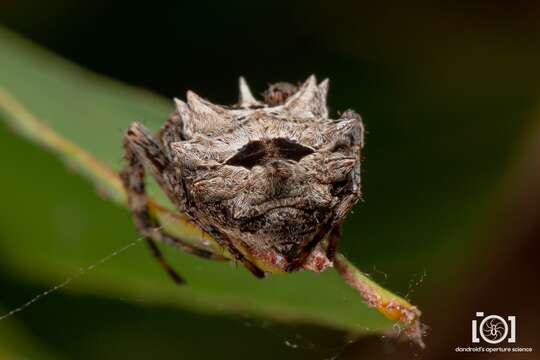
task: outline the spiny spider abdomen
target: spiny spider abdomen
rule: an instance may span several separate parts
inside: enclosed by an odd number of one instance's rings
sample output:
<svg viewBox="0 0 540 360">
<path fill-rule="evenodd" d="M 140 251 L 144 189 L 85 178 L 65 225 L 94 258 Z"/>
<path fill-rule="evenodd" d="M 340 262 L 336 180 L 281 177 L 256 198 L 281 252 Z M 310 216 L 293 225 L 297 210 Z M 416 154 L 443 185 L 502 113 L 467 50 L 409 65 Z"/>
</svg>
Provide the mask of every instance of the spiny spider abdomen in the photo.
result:
<svg viewBox="0 0 540 360">
<path fill-rule="evenodd" d="M 158 230 L 158 225 L 149 215 L 144 192 L 143 169 L 148 169 L 176 207 L 210 235 L 237 260 L 242 262 L 251 272 L 260 277 L 266 272 L 288 272 L 303 268 L 320 271 L 332 265 L 342 220 L 360 196 L 360 152 L 363 145 L 363 127 L 359 114 L 347 109 L 337 120 L 328 119 L 327 103 L 328 79 L 318 84 L 312 75 L 299 89 L 292 84 L 280 83 L 273 85 L 265 92 L 263 101 L 256 100 L 244 80 L 240 78 L 240 100 L 237 105 L 229 107 L 212 104 L 188 90 L 187 103 L 175 98 L 177 108 L 154 139 L 143 126 L 135 122 L 126 133 L 124 143 L 127 165 L 122 174 L 136 226 L 148 238 L 155 255 L 161 255 L 150 239 L 172 243 L 194 254 L 217 259 L 223 256 L 203 250 Z M 161 261 L 171 274 L 171 269 Z"/>
</svg>

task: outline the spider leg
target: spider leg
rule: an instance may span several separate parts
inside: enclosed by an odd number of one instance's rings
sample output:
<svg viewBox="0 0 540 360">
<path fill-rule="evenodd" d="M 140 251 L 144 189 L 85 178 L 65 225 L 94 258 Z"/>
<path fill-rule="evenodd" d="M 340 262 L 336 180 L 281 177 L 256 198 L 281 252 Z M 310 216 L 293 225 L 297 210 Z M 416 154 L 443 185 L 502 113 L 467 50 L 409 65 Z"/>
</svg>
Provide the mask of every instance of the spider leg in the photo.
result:
<svg viewBox="0 0 540 360">
<path fill-rule="evenodd" d="M 159 131 L 156 136 L 162 147 L 163 151 L 170 157 L 170 149 L 167 145 L 175 142 L 179 142 L 185 140 L 185 137 L 183 128 L 182 119 L 180 115 L 177 111 L 173 111 L 170 115 L 164 124 Z"/>
<path fill-rule="evenodd" d="M 156 219 L 151 216 L 148 207 L 144 180 L 145 166 L 149 170 L 160 186 L 173 201 L 175 188 L 175 174 L 171 168 L 169 159 L 165 154 L 159 144 L 153 139 L 148 130 L 138 123 L 133 123 L 126 132 L 124 138 L 124 154 L 127 164 L 120 174 L 127 193 L 129 207 L 132 211 L 135 225 L 141 234 L 149 239 L 169 244 L 191 254 L 209 259 L 222 260 L 227 259 L 221 255 L 208 250 L 201 249 L 184 240 L 165 233 L 160 227 Z M 150 245 L 153 254 L 167 271 L 171 275 L 170 266 L 166 264 L 156 247 Z"/>
<path fill-rule="evenodd" d="M 304 263 L 312 251 L 319 242 L 323 240 L 326 235 L 333 229 L 333 225 L 331 221 L 322 224 L 318 231 L 310 242 L 300 250 L 300 252 L 293 257 L 289 262 L 285 269 L 286 272 L 291 272 L 296 270 L 300 268 Z"/>
<path fill-rule="evenodd" d="M 265 277 L 264 271 L 262 270 L 244 256 L 241 253 L 233 244 L 232 241 L 222 234 L 216 232 L 212 234 L 215 240 L 233 256 L 235 260 L 241 262 L 247 270 L 253 274 L 256 277 L 261 279 Z"/>
<path fill-rule="evenodd" d="M 333 261 L 335 257 L 338 243 L 341 237 L 341 223 L 339 223 L 334 226 L 330 232 L 328 240 L 328 243 L 326 253 L 327 256 L 330 261 Z"/>
<path fill-rule="evenodd" d="M 321 226 L 321 227 L 309 244 L 303 248 L 289 264 L 286 269 L 287 273 L 296 270 L 302 266 L 316 245 L 328 234 L 328 243 L 326 251 L 326 256 L 330 261 L 334 261 L 336 253 L 338 241 L 341 239 L 341 223 L 335 223 L 329 222 Z"/>
<path fill-rule="evenodd" d="M 151 252 L 151 253 L 158 262 L 162 268 L 163 268 L 176 284 L 184 284 L 185 280 L 170 266 L 163 256 L 157 245 L 154 240 L 149 238 L 145 238 L 146 242 Z"/>
</svg>

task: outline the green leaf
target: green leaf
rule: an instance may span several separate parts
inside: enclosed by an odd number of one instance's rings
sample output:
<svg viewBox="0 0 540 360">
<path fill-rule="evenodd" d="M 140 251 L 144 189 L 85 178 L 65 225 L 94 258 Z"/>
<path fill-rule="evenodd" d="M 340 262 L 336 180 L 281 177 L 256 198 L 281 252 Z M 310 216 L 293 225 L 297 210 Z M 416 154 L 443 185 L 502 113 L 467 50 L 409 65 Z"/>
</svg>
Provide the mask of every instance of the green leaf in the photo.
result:
<svg viewBox="0 0 540 360">
<path fill-rule="evenodd" d="M 3 187 L 17 192 L 3 194 L 12 215 L 0 224 L 2 229 L 1 258 L 8 268 L 20 277 L 48 285 L 69 276 L 77 277 L 69 287 L 86 292 L 138 301 L 142 298 L 148 303 L 175 305 L 209 313 L 239 313 L 301 323 L 315 324 L 348 331 L 355 334 L 378 333 L 389 330 L 396 320 L 417 326 L 417 310 L 401 298 L 376 285 L 340 256 L 338 267 L 349 283 L 363 295 L 370 294 L 372 299 L 369 306 L 333 270 L 318 274 L 306 271 L 287 275 L 275 275 L 263 281 L 256 279 L 241 268 L 235 268 L 228 264 L 211 262 L 168 250 L 167 255 L 174 258 L 175 267 L 189 282 L 188 286 L 178 287 L 168 281 L 139 245 L 94 270 L 94 264 L 102 264 L 109 254 L 138 238 L 134 232 L 127 212 L 122 212 L 92 197 L 90 185 L 85 192 L 70 191 L 80 186 L 79 180 L 62 171 L 42 152 L 34 151 L 31 158 L 18 158 L 15 152 L 3 165 L 11 169 L 3 179 Z M 173 103 L 138 89 L 128 87 L 90 73 L 29 44 L 5 30 L 0 30 L 0 116 L 19 134 L 60 156 L 71 167 L 95 183 L 100 194 L 123 206 L 125 197 L 116 173 L 121 167 L 121 141 L 123 130 L 135 119 L 156 131 L 173 108 Z M 166 221 L 168 231 L 195 239 L 203 235 L 201 231 L 167 210 L 168 204 L 155 185 L 149 190 L 156 200 L 152 211 Z M 0 140 L 14 150 L 20 145 L 2 129 Z M 390 320 L 369 307 L 377 306 Z M 39 170 L 46 163 L 47 169 Z"/>
</svg>

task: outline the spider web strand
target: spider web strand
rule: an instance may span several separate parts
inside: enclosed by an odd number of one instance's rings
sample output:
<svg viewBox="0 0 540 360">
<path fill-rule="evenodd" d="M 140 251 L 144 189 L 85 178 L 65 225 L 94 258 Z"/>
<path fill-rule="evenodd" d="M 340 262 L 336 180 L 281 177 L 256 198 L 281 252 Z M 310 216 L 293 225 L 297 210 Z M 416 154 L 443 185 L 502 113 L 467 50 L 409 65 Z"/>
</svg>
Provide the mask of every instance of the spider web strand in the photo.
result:
<svg viewBox="0 0 540 360">
<path fill-rule="evenodd" d="M 76 280 L 87 273 L 93 270 L 98 266 L 103 264 L 112 258 L 126 251 L 137 244 L 142 241 L 146 237 L 140 237 L 116 250 L 92 264 L 84 268 L 81 268 L 78 273 L 66 279 L 62 282 L 45 291 L 41 292 L 25 303 L 18 307 L 1 316 L 0 317 L 0 321 L 4 320 L 24 310 L 33 304 L 45 297 L 65 287 L 75 280 Z"/>
</svg>

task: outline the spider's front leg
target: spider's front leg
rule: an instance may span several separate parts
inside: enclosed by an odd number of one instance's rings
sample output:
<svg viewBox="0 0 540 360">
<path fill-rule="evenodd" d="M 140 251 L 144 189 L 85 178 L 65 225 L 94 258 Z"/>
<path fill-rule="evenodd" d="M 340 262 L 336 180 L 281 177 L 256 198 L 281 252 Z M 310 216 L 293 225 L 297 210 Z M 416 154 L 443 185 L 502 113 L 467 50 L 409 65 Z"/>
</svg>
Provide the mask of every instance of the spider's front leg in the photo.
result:
<svg viewBox="0 0 540 360">
<path fill-rule="evenodd" d="M 174 193 L 176 181 L 176 176 L 169 159 L 158 142 L 156 142 L 147 129 L 138 123 L 133 123 L 124 134 L 124 156 L 127 163 L 121 173 L 121 177 L 127 194 L 129 207 L 132 212 L 135 225 L 141 234 L 146 237 L 147 242 L 153 255 L 176 283 L 184 283 L 183 279 L 169 266 L 162 256 L 154 240 L 173 245 L 182 250 L 192 254 L 206 258 L 220 260 L 226 258 L 216 253 L 201 249 L 179 238 L 174 237 L 164 232 L 157 220 L 149 212 L 144 180 L 145 168 L 147 168 L 163 190 L 176 204 L 179 202 Z"/>
</svg>

